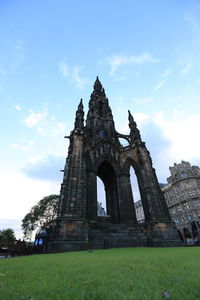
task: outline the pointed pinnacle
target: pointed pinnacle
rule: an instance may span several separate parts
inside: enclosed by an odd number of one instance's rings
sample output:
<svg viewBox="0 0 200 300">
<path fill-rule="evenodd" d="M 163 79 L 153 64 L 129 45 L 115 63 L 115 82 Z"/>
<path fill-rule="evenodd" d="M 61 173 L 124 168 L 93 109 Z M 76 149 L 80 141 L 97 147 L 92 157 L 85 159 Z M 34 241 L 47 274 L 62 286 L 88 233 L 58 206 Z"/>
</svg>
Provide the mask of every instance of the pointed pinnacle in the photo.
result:
<svg viewBox="0 0 200 300">
<path fill-rule="evenodd" d="M 80 102 L 78 106 L 78 109 L 81 110 L 83 110 L 83 105 L 82 101 L 83 101 L 81 97 Z"/>
<path fill-rule="evenodd" d="M 134 120 L 132 115 L 129 109 L 128 111 L 128 116 L 129 122 L 134 122 Z"/>
<path fill-rule="evenodd" d="M 97 75 L 94 85 L 94 89 L 96 90 L 100 90 L 101 92 L 102 88 L 102 85 Z"/>
</svg>

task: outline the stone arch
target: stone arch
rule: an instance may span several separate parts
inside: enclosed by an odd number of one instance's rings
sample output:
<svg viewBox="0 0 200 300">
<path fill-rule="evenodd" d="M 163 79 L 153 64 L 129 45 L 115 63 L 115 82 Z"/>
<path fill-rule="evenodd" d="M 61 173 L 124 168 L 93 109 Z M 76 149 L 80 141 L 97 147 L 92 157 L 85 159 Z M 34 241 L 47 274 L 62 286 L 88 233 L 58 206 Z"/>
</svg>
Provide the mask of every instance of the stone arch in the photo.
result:
<svg viewBox="0 0 200 300">
<path fill-rule="evenodd" d="M 145 193 L 143 180 L 144 174 L 142 174 L 143 170 L 139 165 L 139 163 L 135 160 L 130 157 L 128 157 L 125 163 L 125 173 L 126 171 L 129 175 L 130 173 L 130 167 L 133 167 L 137 179 L 138 187 L 140 194 L 142 205 L 144 213 L 145 221 L 146 221 L 150 219 L 150 214 L 148 202 L 147 196 L 148 198 L 148 192 L 146 192 Z"/>
<path fill-rule="evenodd" d="M 101 179 L 104 184 L 105 189 L 106 199 L 107 214 L 110 216 L 112 223 L 120 223 L 119 199 L 118 196 L 117 179 L 116 172 L 111 163 L 107 160 L 103 160 L 99 165 L 98 163 L 98 167 L 96 175 Z"/>
<path fill-rule="evenodd" d="M 140 168 L 139 168 L 138 164 L 135 160 L 130 157 L 128 157 L 125 162 L 124 165 L 124 172 L 128 174 L 131 166 L 132 166 L 136 174 L 138 172 Z"/>
<path fill-rule="evenodd" d="M 103 162 L 105 162 L 109 163 L 112 167 L 113 169 L 117 176 L 118 174 L 120 169 L 119 168 L 119 164 L 116 160 L 116 159 L 112 157 L 108 157 L 108 155 L 103 155 L 98 159 L 97 160 L 94 167 L 95 172 L 97 173 L 100 166 Z"/>
</svg>

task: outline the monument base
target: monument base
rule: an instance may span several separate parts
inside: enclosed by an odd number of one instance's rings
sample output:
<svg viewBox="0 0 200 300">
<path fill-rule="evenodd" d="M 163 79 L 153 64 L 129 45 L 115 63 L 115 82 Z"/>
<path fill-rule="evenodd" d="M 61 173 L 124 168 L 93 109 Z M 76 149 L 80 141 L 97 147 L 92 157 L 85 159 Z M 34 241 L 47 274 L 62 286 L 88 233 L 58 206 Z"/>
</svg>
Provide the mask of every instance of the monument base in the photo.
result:
<svg viewBox="0 0 200 300">
<path fill-rule="evenodd" d="M 146 232 L 147 240 L 147 246 L 152 247 L 175 247 L 182 246 L 182 242 L 181 242 L 177 231 L 174 223 L 172 222 L 146 222 L 144 225 L 144 231 Z"/>
<path fill-rule="evenodd" d="M 134 225 L 118 224 L 109 223 L 108 220 L 104 222 L 103 220 L 99 221 L 98 220 L 90 221 L 73 219 L 67 220 L 59 219 L 51 234 L 47 249 L 48 254 L 49 253 L 86 250 L 91 249 L 101 249 L 123 247 L 171 247 L 182 246 L 178 235 L 173 222 L 152 222 Z"/>
</svg>

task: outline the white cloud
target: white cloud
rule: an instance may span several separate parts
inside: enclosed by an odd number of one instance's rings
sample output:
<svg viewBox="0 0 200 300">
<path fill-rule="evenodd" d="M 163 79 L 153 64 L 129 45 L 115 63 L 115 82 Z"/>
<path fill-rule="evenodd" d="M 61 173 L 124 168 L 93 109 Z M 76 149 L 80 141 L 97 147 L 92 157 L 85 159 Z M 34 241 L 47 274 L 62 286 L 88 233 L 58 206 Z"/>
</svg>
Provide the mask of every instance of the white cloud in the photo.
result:
<svg viewBox="0 0 200 300">
<path fill-rule="evenodd" d="M 27 127 L 31 128 L 37 125 L 42 121 L 45 119 L 48 114 L 46 110 L 41 111 L 36 113 L 31 110 L 30 111 L 30 112 L 28 116 L 23 120 L 22 119 L 23 125 L 24 123 Z"/>
<path fill-rule="evenodd" d="M 114 55 L 105 59 L 105 63 L 109 65 L 111 67 L 110 74 L 111 76 L 114 75 L 114 74 L 118 68 L 124 65 L 137 64 L 152 63 L 156 63 L 160 62 L 160 59 L 154 58 L 149 52 L 145 52 L 145 53 L 138 55 L 123 55 L 125 54 Z"/>
<path fill-rule="evenodd" d="M 32 146 L 34 143 L 35 145 L 35 141 L 33 140 L 31 140 L 27 143 Z"/>
<path fill-rule="evenodd" d="M 17 111 L 21 111 L 22 109 L 22 107 L 18 104 L 17 103 L 14 107 Z"/>
<path fill-rule="evenodd" d="M 165 70 L 160 76 L 160 79 L 158 83 L 159 84 L 156 84 L 152 91 L 154 92 L 160 89 L 166 82 L 167 78 L 171 73 L 172 71 L 169 69 Z"/>
<path fill-rule="evenodd" d="M 11 228 L 14 230 L 15 235 L 17 239 L 21 239 L 22 241 L 23 237 L 23 234 L 21 228 L 21 220 L 17 219 L 13 219 L 1 218 L 0 221 L 0 230 L 4 229 Z"/>
<path fill-rule="evenodd" d="M 199 126 L 200 114 L 193 114 L 189 115 L 183 112 L 181 113 L 174 110 L 171 120 L 165 117 L 163 113 L 159 113 L 154 119 L 155 123 L 161 127 L 166 138 L 171 141 L 170 149 L 168 149 L 170 156 L 175 160 L 181 161 L 181 159 L 185 160 L 189 160 L 200 159 L 199 148 L 200 150 L 200 141 L 197 137 L 199 134 Z"/>
<path fill-rule="evenodd" d="M 48 195 L 53 194 L 59 193 L 60 185 L 56 184 L 51 181 L 39 180 L 31 179 L 27 177 L 21 173 L 0 173 L 1 189 L 1 197 L 3 200 L 1 204 L 0 217 L 1 220 L 10 219 L 10 223 L 7 222 L 6 226 L 11 228 L 15 226 L 16 221 L 20 222 L 24 216 L 28 213 L 31 207 L 36 204 L 39 200 Z M 11 181 L 12 183 L 12 189 L 11 186 Z"/>
<path fill-rule="evenodd" d="M 58 64 L 59 68 L 60 71 L 64 77 L 68 77 L 69 73 L 69 69 L 67 63 L 63 61 L 62 61 Z"/>
<path fill-rule="evenodd" d="M 73 83 L 74 83 L 77 88 L 82 88 L 89 82 L 87 78 L 81 76 L 80 74 L 81 68 L 78 66 L 69 67 L 67 63 L 63 61 L 58 64 L 58 66 L 60 71 L 63 76 L 63 77 L 67 78 L 66 77 Z"/>
<path fill-rule="evenodd" d="M 65 131 L 66 129 L 66 125 L 64 123 L 60 122 L 56 123 L 53 130 L 53 134 L 56 135 Z"/>
<path fill-rule="evenodd" d="M 189 62 L 187 62 L 181 71 L 181 73 L 184 77 L 185 76 L 188 74 L 192 67 L 192 64 Z"/>
<path fill-rule="evenodd" d="M 74 82 L 76 86 L 76 87 L 81 88 L 82 88 L 88 83 L 88 79 L 84 78 L 85 77 L 81 77 L 80 72 L 80 68 L 78 66 L 74 66 L 76 67 L 73 67 L 72 72 L 72 77 Z"/>
<path fill-rule="evenodd" d="M 133 115 L 136 122 L 138 126 L 142 126 L 142 125 L 150 120 L 150 119 L 149 115 L 143 113 L 137 112 L 139 113 L 134 113 L 134 115 Z"/>
<path fill-rule="evenodd" d="M 154 92 L 158 90 L 165 84 L 165 80 L 160 81 L 153 89 L 153 93 Z"/>
<path fill-rule="evenodd" d="M 33 151 L 30 147 L 24 146 L 17 144 L 14 143 L 10 145 L 9 148 L 13 149 L 17 149 L 27 152 L 33 152 Z"/>
</svg>

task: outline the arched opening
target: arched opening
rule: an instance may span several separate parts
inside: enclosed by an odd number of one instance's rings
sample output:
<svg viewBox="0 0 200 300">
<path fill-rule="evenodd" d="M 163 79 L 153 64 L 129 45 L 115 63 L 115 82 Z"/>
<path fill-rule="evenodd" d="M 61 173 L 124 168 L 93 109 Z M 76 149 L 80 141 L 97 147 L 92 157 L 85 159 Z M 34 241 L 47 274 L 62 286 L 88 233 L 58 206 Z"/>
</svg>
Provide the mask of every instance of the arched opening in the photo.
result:
<svg viewBox="0 0 200 300">
<path fill-rule="evenodd" d="M 132 192 L 135 208 L 136 216 L 138 223 L 144 223 L 145 221 L 145 217 L 144 213 L 143 206 L 139 189 L 137 178 L 135 174 L 134 168 L 131 165 L 130 167 L 130 179 Z"/>
<path fill-rule="evenodd" d="M 121 146 L 125 147 L 129 145 L 128 140 L 124 138 L 118 138 L 119 142 L 121 145 Z"/>
<path fill-rule="evenodd" d="M 107 216 L 106 198 L 105 189 L 103 181 L 97 176 L 97 216 L 99 217 L 103 217 Z"/>
<path fill-rule="evenodd" d="M 117 184 L 116 175 L 114 170 L 111 164 L 107 161 L 103 161 L 100 165 L 97 172 L 97 176 L 101 179 L 104 185 L 105 189 L 105 202 L 106 212 L 108 216 L 110 216 L 113 223 L 120 223 L 119 205 L 118 201 Z"/>
</svg>

